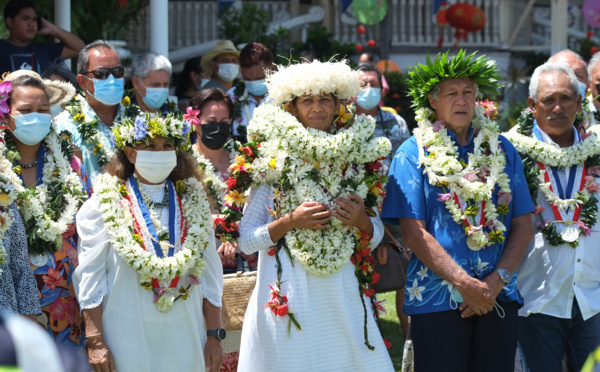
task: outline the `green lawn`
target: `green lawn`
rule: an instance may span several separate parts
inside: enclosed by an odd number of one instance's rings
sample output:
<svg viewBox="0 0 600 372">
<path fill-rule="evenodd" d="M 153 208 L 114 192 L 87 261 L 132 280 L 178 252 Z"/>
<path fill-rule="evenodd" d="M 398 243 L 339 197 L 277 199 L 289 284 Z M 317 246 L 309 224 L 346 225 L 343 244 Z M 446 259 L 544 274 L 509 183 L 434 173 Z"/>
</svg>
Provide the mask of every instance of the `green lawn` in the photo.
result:
<svg viewBox="0 0 600 372">
<path fill-rule="evenodd" d="M 389 293 L 377 294 L 379 300 L 387 300 L 384 304 L 387 313 L 382 315 L 380 319 L 382 326 L 382 330 L 384 338 L 391 342 L 392 346 L 388 350 L 396 371 L 399 372 L 401 369 L 404 340 L 401 327 L 400 322 L 396 314 L 396 292 L 387 292 Z"/>
</svg>

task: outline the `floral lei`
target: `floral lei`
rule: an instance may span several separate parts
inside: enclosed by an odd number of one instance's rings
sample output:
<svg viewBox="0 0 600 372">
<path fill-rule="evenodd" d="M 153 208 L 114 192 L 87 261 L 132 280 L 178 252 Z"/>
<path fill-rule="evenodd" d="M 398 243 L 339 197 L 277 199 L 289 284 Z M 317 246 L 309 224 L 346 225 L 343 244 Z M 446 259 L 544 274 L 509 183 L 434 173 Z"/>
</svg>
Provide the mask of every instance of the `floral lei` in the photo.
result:
<svg viewBox="0 0 600 372">
<path fill-rule="evenodd" d="M 331 205 L 336 197 L 355 193 L 365 201 L 365 210 L 373 216 L 373 210 L 384 197 L 383 187 L 387 178 L 380 174 L 381 164 L 379 160 L 386 156 L 392 146 L 387 138 L 372 138 L 375 122 L 373 118 L 362 115 L 355 118 L 354 113 L 342 106 L 332 134 L 305 127 L 292 115 L 282 108 L 267 103 L 256 109 L 249 134 L 252 141 L 245 145 L 230 168 L 230 178 L 228 182 L 228 193 L 225 198 L 225 218 L 216 220 L 218 230 L 228 240 L 236 240 L 239 235 L 235 222 L 243 217 L 239 207 L 247 200 L 246 191 L 253 185 L 267 183 L 273 187 L 275 209 L 269 212 L 273 217 L 278 218 L 293 211 L 297 206 L 306 201 L 316 201 Z M 379 275 L 373 272 L 370 242 L 372 237 L 368 234 L 361 234 L 355 227 L 350 233 L 342 222 L 334 218 L 326 230 L 293 229 L 267 253 L 276 258 L 277 282 L 271 288 L 271 297 L 268 305 L 276 316 L 289 316 L 288 330 L 292 323 L 300 330 L 300 325 L 286 303 L 288 298 L 280 292 L 281 275 L 280 252 L 284 251 L 292 263 L 296 261 L 310 274 L 323 276 L 335 273 L 350 260 L 355 266 L 361 292 L 371 299 L 373 309 L 376 308 L 371 285 L 379 280 Z M 365 344 L 371 349 L 367 336 L 365 315 Z M 365 310 L 367 314 L 364 298 L 360 295 Z"/>
<path fill-rule="evenodd" d="M 79 176 L 71 170 L 70 161 L 72 157 L 72 151 L 70 151 L 70 140 L 65 131 L 59 135 L 51 131 L 44 139 L 45 148 L 42 183 L 34 188 L 27 188 L 19 176 L 21 172 L 21 166 L 13 166 L 14 162 L 20 160 L 20 155 L 11 136 L 6 138 L 7 142 L 0 155 L 0 171 L 9 178 L 18 191 L 17 206 L 22 214 L 28 237 L 29 253 L 34 254 L 53 253 L 62 246 L 62 235 L 74 221 L 75 214 L 86 199 L 87 194 L 83 189 Z"/>
<path fill-rule="evenodd" d="M 510 131 L 506 137 L 513 143 L 523 161 L 525 175 L 532 200 L 536 206 L 534 212 L 541 220 L 535 225 L 544 235 L 550 244 L 556 246 L 569 243 L 574 249 L 578 244 L 578 240 L 566 241 L 562 234 L 558 234 L 555 223 L 564 223 L 568 226 L 575 223 L 583 235 L 587 236 L 591 233 L 591 229 L 597 222 L 598 209 L 596 196 L 600 187 L 594 180 L 594 176 L 600 176 L 600 142 L 596 127 L 592 127 L 590 133 L 580 132 L 583 140 L 576 145 L 565 148 L 558 148 L 531 137 L 535 118 L 531 109 L 524 109 L 517 122 L 518 126 L 516 131 Z M 581 163 L 585 166 L 588 176 L 584 177 L 585 182 L 581 191 L 577 191 L 575 199 L 562 199 L 552 190 L 552 186 L 545 176 L 546 171 L 538 165 L 562 168 L 570 167 Z M 563 212 L 571 208 L 576 208 L 581 205 L 580 215 L 578 221 L 557 221 L 544 220 L 541 213 L 545 209 L 537 204 L 538 191 L 541 191 L 550 204 Z"/>
<path fill-rule="evenodd" d="M 458 159 L 457 148 L 442 121 L 431 123 L 430 118 L 435 118 L 434 112 L 427 108 L 417 109 L 416 116 L 419 125 L 414 131 L 419 151 L 419 165 L 423 167 L 431 185 L 439 186 L 443 191 L 437 200 L 445 203 L 446 209 L 451 213 L 453 220 L 464 227 L 468 248 L 476 251 L 492 244 L 504 242 L 506 228 L 499 217 L 508 213 L 508 204 L 512 199 L 508 176 L 504 172 L 506 159 L 500 145 L 498 125 L 486 113 L 487 108 L 483 103 L 476 106 L 472 124 L 475 135 L 473 153 L 469 154 L 468 163 Z M 498 197 L 498 206 L 494 205 L 491 197 L 497 184 L 499 188 Z M 463 213 L 461 202 L 461 198 L 466 207 Z M 481 214 L 481 218 L 478 223 L 476 217 Z"/>
<path fill-rule="evenodd" d="M 96 181 L 94 187 L 99 199 L 104 223 L 110 237 L 113 248 L 126 263 L 140 275 L 140 282 L 143 287 L 154 292 L 154 301 L 158 310 L 162 312 L 169 312 L 177 300 L 186 300 L 192 286 L 200 284 L 199 278 L 205 267 L 204 253 L 209 243 L 208 239 L 211 235 L 212 221 L 210 217 L 210 209 L 201 183 L 193 177 L 176 183 L 179 204 L 185 221 L 182 221 L 181 250 L 171 257 L 160 258 L 146 250 L 144 235 L 133 212 L 134 206 L 131 198 L 132 193 L 127 183 L 115 176 L 103 174 Z M 176 286 L 179 277 L 189 273 L 187 287 L 181 287 L 178 292 L 171 289 Z"/>
<path fill-rule="evenodd" d="M 18 192 L 12 180 L 9 176 L 10 173 L 6 170 L 12 168 L 12 164 L 8 164 L 8 168 L 6 168 L 7 164 L 3 161 L 0 161 L 0 188 L 0 275 L 2 272 L 2 267 L 6 261 L 7 254 L 2 243 L 6 232 L 10 227 L 14 221 L 14 217 L 13 212 L 8 208 L 17 198 Z M 3 137 L 3 133 L 0 132 L 0 151 L 4 152 L 6 147 Z"/>
<path fill-rule="evenodd" d="M 83 113 L 81 106 L 83 97 L 79 96 L 74 98 L 66 104 L 65 110 L 69 112 L 73 119 L 78 124 L 78 128 L 84 141 L 92 148 L 93 154 L 98 156 L 98 163 L 100 167 L 104 167 L 110 160 L 114 154 L 112 147 L 112 144 L 110 140 L 107 142 L 102 134 L 98 130 L 98 128 L 101 124 L 99 118 L 92 119 Z"/>
<path fill-rule="evenodd" d="M 198 164 L 198 166 L 203 175 L 203 183 L 206 187 L 209 196 L 215 201 L 217 209 L 220 213 L 223 209 L 224 203 L 223 197 L 227 190 L 227 184 L 220 175 L 215 172 L 215 169 L 211 162 L 205 156 L 194 151 L 192 153 Z"/>
</svg>

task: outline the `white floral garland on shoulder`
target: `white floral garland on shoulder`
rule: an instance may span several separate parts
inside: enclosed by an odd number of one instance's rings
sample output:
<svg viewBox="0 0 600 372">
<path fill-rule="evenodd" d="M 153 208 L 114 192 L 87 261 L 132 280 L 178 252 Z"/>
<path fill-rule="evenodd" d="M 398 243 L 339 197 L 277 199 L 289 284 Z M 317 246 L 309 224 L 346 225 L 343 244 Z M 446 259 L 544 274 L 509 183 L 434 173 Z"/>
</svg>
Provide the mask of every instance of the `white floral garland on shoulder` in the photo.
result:
<svg viewBox="0 0 600 372">
<path fill-rule="evenodd" d="M 182 197 L 182 207 L 187 229 L 187 237 L 180 250 L 171 257 L 160 258 L 148 250 L 144 250 L 134 235 L 133 229 L 134 217 L 128 201 L 123 197 L 123 192 L 132 192 L 122 185 L 124 181 L 117 177 L 106 174 L 101 174 L 93 185 L 100 204 L 104 225 L 111 239 L 112 247 L 123 260 L 140 275 L 140 283 L 145 286 L 150 279 L 154 278 L 160 281 L 171 281 L 177 276 L 182 276 L 188 274 L 199 278 L 205 267 L 204 253 L 208 245 L 211 234 L 212 222 L 210 208 L 201 183 L 194 178 L 189 178 L 176 185 L 178 190 L 185 190 Z M 168 311 L 172 308 L 175 297 L 171 295 L 163 296 L 157 301 L 157 308 L 161 311 Z"/>
<path fill-rule="evenodd" d="M 588 131 L 591 135 L 574 146 L 563 148 L 540 141 L 533 137 L 520 134 L 517 130 L 518 126 L 516 126 L 504 136 L 510 140 L 518 152 L 528 154 L 534 161 L 543 163 L 547 166 L 563 168 L 578 164 L 581 164 L 591 156 L 600 153 L 600 126 L 592 126 Z"/>
<path fill-rule="evenodd" d="M 343 129 L 335 134 L 305 127 L 292 115 L 281 108 L 270 104 L 265 104 L 256 109 L 249 127 L 249 137 L 258 135 L 267 140 L 261 141 L 260 156 L 252 163 L 253 179 L 256 184 L 266 183 L 275 188 L 276 216 L 281 216 L 291 212 L 300 204 L 307 201 L 314 201 L 332 205 L 335 198 L 351 194 L 355 194 L 364 199 L 369 191 L 364 179 L 366 174 L 364 167 L 353 167 L 352 164 L 360 165 L 372 162 L 385 156 L 391 151 L 391 144 L 387 138 L 372 138 L 376 120 L 368 116 L 360 115 L 349 129 Z M 294 259 L 309 273 L 322 276 L 335 273 L 348 263 L 355 247 L 354 237 L 342 222 L 335 218 L 330 222 L 331 227 L 324 230 L 294 229 L 286 235 L 286 242 Z M 288 191 L 280 192 L 283 173 L 288 183 Z M 357 233 L 358 229 L 353 229 L 353 234 Z"/>
<path fill-rule="evenodd" d="M 444 202 L 454 221 L 463 226 L 468 237 L 467 242 L 471 250 L 478 250 L 494 243 L 504 242 L 503 232 L 507 230 L 499 218 L 500 214 L 497 207 L 492 201 L 492 193 L 498 184 L 506 205 L 511 199 L 510 181 L 504 170 L 506 159 L 500 145 L 498 125 L 484 115 L 485 110 L 484 106 L 476 106 L 472 124 L 475 135 L 473 153 L 469 155 L 467 165 L 458 160 L 458 149 L 442 122 L 431 123 L 430 118 L 434 112 L 426 108 L 417 109 L 416 116 L 419 126 L 414 130 L 419 152 L 419 166 L 423 167 L 431 185 L 447 188 L 449 193 L 440 195 L 440 201 Z M 477 207 L 469 213 L 468 208 L 463 212 L 454 199 L 453 194 L 470 203 L 480 203 L 485 200 L 484 210 L 490 231 L 489 235 L 484 232 L 485 225 L 476 224 L 475 217 L 481 209 Z M 472 215 L 470 226 L 464 226 L 463 220 L 468 220 Z M 500 210 L 507 213 L 507 205 Z M 425 149 L 430 154 L 425 156 Z"/>
<path fill-rule="evenodd" d="M 14 221 L 14 217 L 13 212 L 8 208 L 16 199 L 18 195 L 18 192 L 7 170 L 12 171 L 12 165 L 9 161 L 8 167 L 4 160 L 0 160 L 0 274 L 3 272 L 2 267 L 6 261 L 7 254 L 3 244 L 5 234 Z M 4 152 L 6 148 L 4 142 L 0 140 L 0 151 Z"/>
<path fill-rule="evenodd" d="M 75 215 L 85 200 L 85 193 L 79 177 L 72 169 L 69 161 L 62 151 L 58 136 L 53 130 L 43 140 L 46 147 L 42 180 L 42 184 L 33 189 L 26 188 L 22 180 L 14 170 L 13 165 L 6 157 L 6 146 L 2 146 L 0 157 L 0 171 L 8 178 L 18 192 L 17 204 L 26 226 L 30 220 L 35 223 L 27 229 L 32 229 L 33 237 L 52 244 L 47 246 L 47 250 L 54 252 L 62 245 L 62 235 L 74 221 Z M 48 186 L 53 181 L 59 181 L 64 187 L 63 196 L 66 203 L 61 211 L 48 211 L 51 207 Z M 43 252 L 33 252 L 38 254 Z"/>
</svg>

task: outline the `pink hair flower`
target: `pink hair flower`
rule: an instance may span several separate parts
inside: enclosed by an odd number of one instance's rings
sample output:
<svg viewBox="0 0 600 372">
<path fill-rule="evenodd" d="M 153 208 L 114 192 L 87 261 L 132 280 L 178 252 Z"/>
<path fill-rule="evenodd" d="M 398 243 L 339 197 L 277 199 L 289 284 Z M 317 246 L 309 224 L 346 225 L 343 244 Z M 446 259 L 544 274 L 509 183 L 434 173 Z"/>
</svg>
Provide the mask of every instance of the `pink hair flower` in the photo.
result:
<svg viewBox="0 0 600 372">
<path fill-rule="evenodd" d="M 191 125 L 196 125 L 200 124 L 200 120 L 197 118 L 201 111 L 199 109 L 197 110 L 192 110 L 194 109 L 190 106 L 191 107 L 187 107 L 186 114 L 183 115 L 184 120 L 188 121 Z"/>
<path fill-rule="evenodd" d="M 0 85 L 0 119 L 4 119 L 6 114 L 10 111 L 10 109 L 7 103 L 12 86 L 12 82 L 8 80 L 4 80 Z"/>
</svg>

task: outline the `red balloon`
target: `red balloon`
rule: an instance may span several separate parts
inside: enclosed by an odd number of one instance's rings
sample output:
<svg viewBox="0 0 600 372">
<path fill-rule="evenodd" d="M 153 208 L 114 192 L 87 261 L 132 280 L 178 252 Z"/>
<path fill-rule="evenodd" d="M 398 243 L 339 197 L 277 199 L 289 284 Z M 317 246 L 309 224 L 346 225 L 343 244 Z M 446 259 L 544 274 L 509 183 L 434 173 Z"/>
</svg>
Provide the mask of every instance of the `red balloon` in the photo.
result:
<svg viewBox="0 0 600 372">
<path fill-rule="evenodd" d="M 369 40 L 367 43 L 370 48 L 371 48 L 375 47 L 376 43 L 374 40 Z"/>
<path fill-rule="evenodd" d="M 591 48 L 591 53 L 594 54 L 598 52 L 599 48 L 596 46 L 595 46 Z"/>
<path fill-rule="evenodd" d="M 355 47 L 355 49 L 359 52 L 363 50 L 363 46 L 360 44 L 356 44 Z"/>
<path fill-rule="evenodd" d="M 359 25 L 357 28 L 357 32 L 360 34 L 364 34 L 366 33 L 366 29 L 363 25 Z"/>
<path fill-rule="evenodd" d="M 470 4 L 464 3 L 456 3 L 448 8 L 446 12 L 446 19 L 449 24 L 454 27 L 469 32 L 475 32 L 481 30 L 485 26 L 486 20 L 486 16 L 482 9 Z"/>
</svg>

